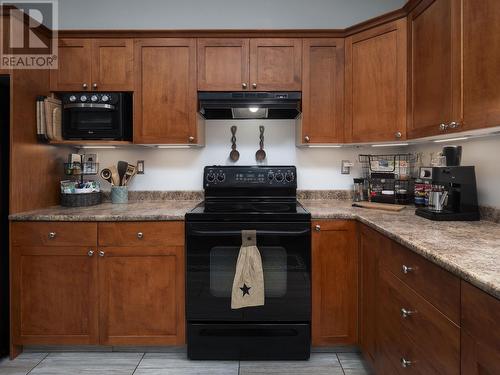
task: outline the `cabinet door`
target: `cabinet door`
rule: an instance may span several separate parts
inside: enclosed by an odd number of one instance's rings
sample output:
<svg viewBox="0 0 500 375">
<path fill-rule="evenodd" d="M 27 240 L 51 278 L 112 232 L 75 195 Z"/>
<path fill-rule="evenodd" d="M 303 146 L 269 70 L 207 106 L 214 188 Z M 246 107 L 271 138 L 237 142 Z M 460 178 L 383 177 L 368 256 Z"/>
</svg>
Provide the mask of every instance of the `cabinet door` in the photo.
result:
<svg viewBox="0 0 500 375">
<path fill-rule="evenodd" d="M 87 90 L 91 88 L 91 39 L 59 39 L 58 56 L 58 69 L 50 70 L 50 87 L 51 91 L 76 91 Z"/>
<path fill-rule="evenodd" d="M 362 224 L 359 236 L 360 258 L 360 329 L 359 342 L 365 357 L 373 366 L 375 362 L 376 350 L 376 342 L 377 320 L 376 307 L 379 302 L 378 289 L 378 277 L 379 269 L 378 265 L 379 253 L 384 245 L 384 238 L 380 235 Z"/>
<path fill-rule="evenodd" d="M 462 307 L 461 361 L 462 375 L 488 375 L 500 373 L 500 331 L 499 327 L 500 317 L 500 301 L 466 282 L 462 281 L 461 285 Z"/>
<path fill-rule="evenodd" d="M 500 11 L 500 2 L 496 0 L 481 0 L 480 5 L 474 0 L 463 0 L 463 7 L 463 126 L 458 130 L 464 130 L 496 126 L 500 124 Z"/>
<path fill-rule="evenodd" d="M 332 39 L 303 39 L 303 78 L 302 83 L 303 87 L 302 112 L 302 143 L 338 143 L 343 142 L 344 96 L 344 40 L 336 38 Z"/>
<path fill-rule="evenodd" d="M 274 38 L 250 39 L 250 74 L 251 90 L 266 91 L 301 91 L 302 39 Z"/>
<path fill-rule="evenodd" d="M 67 344 L 98 344 L 98 302 L 97 255 L 89 247 L 12 247 L 12 304 L 13 340 L 15 345 L 42 344 L 62 345 Z"/>
<path fill-rule="evenodd" d="M 249 89 L 249 39 L 227 38 L 201 38 L 197 40 L 198 78 L 198 91 L 244 91 Z"/>
<path fill-rule="evenodd" d="M 407 88 L 407 44 L 406 19 L 401 19 L 346 38 L 346 137 L 349 142 L 393 141 L 406 138 L 407 102 L 406 96 Z"/>
<path fill-rule="evenodd" d="M 355 230 L 355 221 L 318 221 L 313 223 L 312 248 L 312 344 L 316 346 L 340 344 L 348 345 L 357 343 L 358 289 L 358 251 Z"/>
<path fill-rule="evenodd" d="M 135 77 L 136 87 L 134 101 L 134 143 L 171 144 L 180 144 L 197 143 L 196 135 L 197 111 L 196 71 L 196 44 L 195 39 L 187 38 L 166 38 L 164 39 L 149 39 L 137 40 L 135 46 Z"/>
<path fill-rule="evenodd" d="M 184 247 L 102 247 L 99 260 L 100 322 L 100 343 L 106 345 L 184 345 L 185 326 L 184 299 Z"/>
<path fill-rule="evenodd" d="M 461 58 L 460 35 L 460 1 L 448 0 L 424 0 L 409 14 L 409 25 L 411 44 L 410 52 L 411 100 L 411 112 L 408 125 L 408 137 L 413 138 L 434 135 L 442 133 L 441 124 L 447 125 L 453 121 L 460 121 L 461 93 Z"/>
<path fill-rule="evenodd" d="M 92 89 L 103 91 L 133 91 L 133 41 L 130 39 L 94 39 L 92 46 Z"/>
</svg>

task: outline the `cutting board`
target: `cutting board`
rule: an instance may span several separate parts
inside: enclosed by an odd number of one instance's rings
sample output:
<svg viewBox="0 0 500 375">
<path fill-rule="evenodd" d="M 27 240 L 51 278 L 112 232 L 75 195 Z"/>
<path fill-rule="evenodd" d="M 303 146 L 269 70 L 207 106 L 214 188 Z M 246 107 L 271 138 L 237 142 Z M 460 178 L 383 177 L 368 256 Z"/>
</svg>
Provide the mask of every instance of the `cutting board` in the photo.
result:
<svg viewBox="0 0 500 375">
<path fill-rule="evenodd" d="M 358 207 L 372 209 L 386 210 L 387 211 L 398 212 L 404 209 L 406 207 L 402 205 L 400 205 L 383 203 L 369 202 L 356 202 L 351 205 L 354 207 Z"/>
</svg>

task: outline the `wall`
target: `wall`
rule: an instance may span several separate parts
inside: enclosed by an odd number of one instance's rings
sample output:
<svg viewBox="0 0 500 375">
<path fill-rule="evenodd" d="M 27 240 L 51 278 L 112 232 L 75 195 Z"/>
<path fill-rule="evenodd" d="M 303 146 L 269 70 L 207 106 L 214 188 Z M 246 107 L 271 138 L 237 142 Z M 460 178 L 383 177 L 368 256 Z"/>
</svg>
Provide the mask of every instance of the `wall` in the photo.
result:
<svg viewBox="0 0 500 375">
<path fill-rule="evenodd" d="M 500 145 L 500 135 L 496 135 L 483 138 L 471 139 L 459 142 L 449 142 L 450 145 L 462 145 L 462 165 L 475 165 L 476 179 L 478 187 L 478 197 L 480 205 L 495 207 L 500 209 L 500 159 L 499 155 Z M 430 152 L 440 152 L 443 146 L 449 143 L 430 143 L 409 147 L 410 152 L 424 152 L 424 162 L 430 165 Z"/>
<path fill-rule="evenodd" d="M 250 0 L 142 0 L 65 0 L 59 2 L 59 29 L 223 29 L 293 29 L 344 28 L 368 19 L 402 7 L 406 0 Z"/>
<path fill-rule="evenodd" d="M 122 159 L 134 163 L 138 160 L 145 160 L 146 174 L 137 176 L 130 186 L 131 190 L 202 190 L 202 170 L 205 165 L 234 165 L 229 159 L 230 145 L 230 126 L 234 124 L 238 125 L 237 136 L 237 147 L 240 152 L 240 159 L 236 165 L 256 165 L 255 153 L 258 148 L 260 123 L 265 126 L 265 150 L 267 154 L 266 165 L 296 165 L 298 169 L 298 185 L 300 189 L 350 189 L 352 185 L 352 178 L 359 175 L 359 166 L 349 175 L 340 174 L 341 160 L 345 159 L 355 161 L 359 153 L 373 152 L 374 148 L 357 148 L 352 146 L 340 148 L 312 148 L 304 149 L 295 147 L 295 121 L 285 120 L 276 121 L 241 120 L 237 121 L 206 121 L 206 147 L 198 149 L 146 149 L 142 148 L 105 150 L 83 150 L 87 152 L 97 151 L 101 169 Z"/>
</svg>

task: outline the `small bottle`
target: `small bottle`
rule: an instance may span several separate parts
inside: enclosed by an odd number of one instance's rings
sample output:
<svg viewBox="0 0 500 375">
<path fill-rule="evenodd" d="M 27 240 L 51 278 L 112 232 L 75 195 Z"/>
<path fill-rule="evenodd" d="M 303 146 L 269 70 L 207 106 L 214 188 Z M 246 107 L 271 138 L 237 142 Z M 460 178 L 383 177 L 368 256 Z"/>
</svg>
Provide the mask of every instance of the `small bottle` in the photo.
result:
<svg viewBox="0 0 500 375">
<path fill-rule="evenodd" d="M 354 178 L 353 193 L 353 201 L 355 202 L 359 202 L 363 200 L 364 200 L 363 195 L 364 178 Z"/>
</svg>

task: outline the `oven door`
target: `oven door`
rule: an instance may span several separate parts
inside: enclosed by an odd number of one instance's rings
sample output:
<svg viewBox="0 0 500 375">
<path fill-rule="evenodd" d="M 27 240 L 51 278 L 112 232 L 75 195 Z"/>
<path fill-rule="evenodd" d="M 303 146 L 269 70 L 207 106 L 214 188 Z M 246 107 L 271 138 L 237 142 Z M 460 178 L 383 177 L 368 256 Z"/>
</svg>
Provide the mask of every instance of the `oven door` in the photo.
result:
<svg viewBox="0 0 500 375">
<path fill-rule="evenodd" d="M 245 321 L 252 322 L 275 321 L 289 322 L 310 321 L 311 309 L 311 286 L 310 273 L 311 267 L 310 222 L 281 223 L 186 222 L 187 254 L 186 252 L 187 321 Z M 262 257 L 265 291 L 265 306 L 251 307 L 231 310 L 231 295 L 237 260 L 241 243 L 241 230 L 257 230 L 257 246 Z"/>
<path fill-rule="evenodd" d="M 95 139 L 108 138 L 117 139 L 122 137 L 122 126 L 118 108 L 116 104 L 86 103 L 64 104 L 63 115 L 63 135 L 64 139 Z"/>
</svg>

